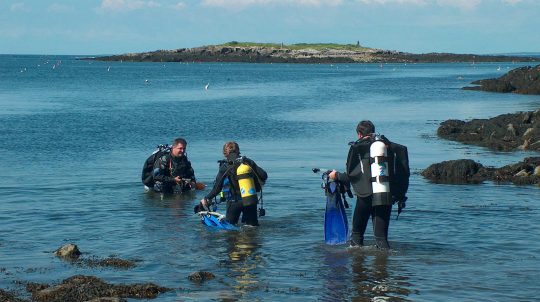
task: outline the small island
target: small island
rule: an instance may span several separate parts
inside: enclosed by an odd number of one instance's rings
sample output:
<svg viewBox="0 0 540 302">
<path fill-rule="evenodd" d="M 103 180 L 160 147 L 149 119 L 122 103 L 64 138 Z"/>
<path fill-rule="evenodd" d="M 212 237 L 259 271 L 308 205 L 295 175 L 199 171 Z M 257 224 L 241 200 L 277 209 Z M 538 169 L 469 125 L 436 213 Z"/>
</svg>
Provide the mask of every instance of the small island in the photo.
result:
<svg viewBox="0 0 540 302">
<path fill-rule="evenodd" d="M 540 58 L 534 57 L 495 55 L 459 54 L 445 53 L 432 53 L 416 54 L 391 50 L 385 50 L 361 46 L 359 42 L 355 44 L 310 44 L 304 43 L 288 45 L 273 43 L 233 42 L 217 45 L 213 45 L 190 48 L 182 48 L 171 50 L 159 50 L 148 52 L 95 57 L 93 60 L 110 61 L 155 62 L 234 62 L 257 63 L 381 63 L 439 63 L 462 62 L 537 62 Z"/>
</svg>

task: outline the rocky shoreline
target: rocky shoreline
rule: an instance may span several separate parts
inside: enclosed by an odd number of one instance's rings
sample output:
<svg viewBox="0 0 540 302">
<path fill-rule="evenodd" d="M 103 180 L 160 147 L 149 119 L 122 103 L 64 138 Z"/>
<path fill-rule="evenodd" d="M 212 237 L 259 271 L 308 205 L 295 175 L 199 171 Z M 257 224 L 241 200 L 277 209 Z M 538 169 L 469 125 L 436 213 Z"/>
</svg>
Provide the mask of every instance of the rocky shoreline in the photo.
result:
<svg viewBox="0 0 540 302">
<path fill-rule="evenodd" d="M 313 48 L 307 43 L 304 48 L 295 48 L 284 46 L 237 46 L 225 44 L 190 48 L 182 48 L 171 50 L 160 50 L 149 52 L 124 54 L 91 58 L 86 58 L 101 61 L 161 62 L 234 62 L 257 63 L 437 63 L 460 62 L 531 62 L 540 61 L 540 58 L 534 57 L 494 55 L 458 54 L 446 53 L 433 53 L 417 54 L 395 51 L 361 47 L 335 48 L 331 47 L 325 48 Z"/>
<path fill-rule="evenodd" d="M 485 181 L 492 181 L 498 183 L 512 183 L 518 185 L 527 185 L 540 184 L 540 157 L 531 157 L 525 158 L 522 162 L 505 166 L 500 168 L 486 167 L 481 164 L 469 159 L 463 159 L 447 161 L 430 165 L 429 167 L 421 172 L 421 175 L 434 183 L 447 184 L 479 184 Z"/>
<path fill-rule="evenodd" d="M 478 86 L 463 87 L 466 90 L 478 90 L 492 92 L 528 94 L 532 94 L 536 95 L 540 94 L 540 65 L 533 67 L 529 66 L 517 68 L 498 78 L 494 79 L 487 79 L 475 81 L 471 83 Z"/>
<path fill-rule="evenodd" d="M 540 151 L 540 109 L 534 111 L 500 115 L 489 119 L 474 119 L 470 121 L 454 120 L 455 119 L 444 121 L 437 130 L 437 135 L 442 138 L 459 142 L 486 147 L 493 150 L 502 151 L 527 150 Z"/>
<path fill-rule="evenodd" d="M 540 151 L 540 109 L 534 111 L 500 115 L 489 119 L 474 119 L 470 121 L 452 120 L 443 121 L 437 131 L 438 136 L 445 139 L 456 141 L 466 144 L 478 145 L 499 151 L 510 151 L 523 150 Z M 540 184 L 540 157 L 529 157 L 519 163 L 498 168 L 485 167 L 481 164 L 468 159 L 460 159 L 433 164 L 421 172 L 422 176 L 435 183 L 462 184 L 478 184 L 488 180 L 500 183 L 510 183 L 521 185 Z"/>
</svg>

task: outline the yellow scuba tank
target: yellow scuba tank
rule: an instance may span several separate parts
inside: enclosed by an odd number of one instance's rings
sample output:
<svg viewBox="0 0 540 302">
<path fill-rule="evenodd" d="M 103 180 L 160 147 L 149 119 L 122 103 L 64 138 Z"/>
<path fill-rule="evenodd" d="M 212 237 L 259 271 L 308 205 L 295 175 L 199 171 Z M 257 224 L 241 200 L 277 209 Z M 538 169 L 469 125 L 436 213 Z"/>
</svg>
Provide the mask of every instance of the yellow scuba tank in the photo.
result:
<svg viewBox="0 0 540 302">
<path fill-rule="evenodd" d="M 253 177 L 252 178 L 253 173 L 252 168 L 248 165 L 242 163 L 238 167 L 236 171 L 237 175 L 238 183 L 240 190 L 242 201 L 243 206 L 257 205 L 258 198 L 255 185 L 255 181 Z"/>
</svg>

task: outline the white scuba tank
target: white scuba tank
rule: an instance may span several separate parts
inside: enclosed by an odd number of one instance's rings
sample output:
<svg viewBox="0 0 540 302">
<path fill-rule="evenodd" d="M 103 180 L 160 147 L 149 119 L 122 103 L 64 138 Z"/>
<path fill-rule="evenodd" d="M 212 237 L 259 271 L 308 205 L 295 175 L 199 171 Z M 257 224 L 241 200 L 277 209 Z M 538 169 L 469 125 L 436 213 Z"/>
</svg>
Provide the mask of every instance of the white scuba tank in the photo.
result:
<svg viewBox="0 0 540 302">
<path fill-rule="evenodd" d="M 371 178 L 373 197 L 373 205 L 391 205 L 392 201 L 391 200 L 390 185 L 389 181 L 388 166 L 387 147 L 379 137 L 376 137 L 374 142 L 370 145 Z"/>
</svg>

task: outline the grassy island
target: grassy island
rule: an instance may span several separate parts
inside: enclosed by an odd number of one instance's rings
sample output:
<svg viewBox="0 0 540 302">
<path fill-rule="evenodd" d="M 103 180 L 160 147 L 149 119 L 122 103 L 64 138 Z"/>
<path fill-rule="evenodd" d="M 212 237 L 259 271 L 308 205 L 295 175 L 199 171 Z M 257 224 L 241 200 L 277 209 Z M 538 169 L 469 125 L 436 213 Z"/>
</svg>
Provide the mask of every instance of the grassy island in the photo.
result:
<svg viewBox="0 0 540 302">
<path fill-rule="evenodd" d="M 540 58 L 517 56 L 438 53 L 415 54 L 391 50 L 385 50 L 361 46 L 359 42 L 350 44 L 317 43 L 313 44 L 303 43 L 287 45 L 280 43 L 262 43 L 233 41 L 224 44 L 203 46 L 192 48 L 182 48 L 171 50 L 162 50 L 140 53 L 133 53 L 93 58 L 97 60 L 108 61 L 166 62 L 235 62 L 258 63 L 429 63 L 452 62 L 506 62 L 510 61 L 535 62 Z"/>
</svg>

